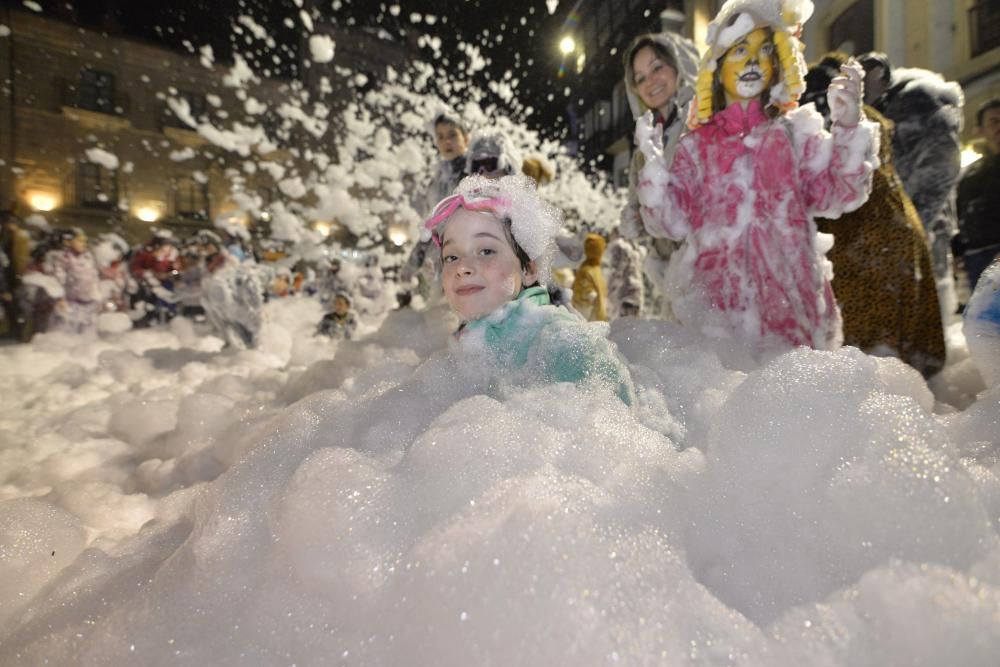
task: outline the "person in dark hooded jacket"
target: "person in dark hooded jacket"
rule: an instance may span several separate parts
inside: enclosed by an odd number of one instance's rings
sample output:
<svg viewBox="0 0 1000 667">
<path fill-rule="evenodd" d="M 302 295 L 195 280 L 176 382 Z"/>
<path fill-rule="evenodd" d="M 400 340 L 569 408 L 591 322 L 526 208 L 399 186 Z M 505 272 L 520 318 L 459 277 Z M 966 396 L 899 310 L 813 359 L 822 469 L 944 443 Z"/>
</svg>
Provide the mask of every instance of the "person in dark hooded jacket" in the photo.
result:
<svg viewBox="0 0 1000 667">
<path fill-rule="evenodd" d="M 968 167 L 962 176 L 958 186 L 957 201 L 960 232 L 953 243 L 956 253 L 963 256 L 966 271 L 968 275 L 970 291 L 974 290 L 981 274 L 1000 253 L 1000 97 L 995 97 L 982 105 L 977 112 L 978 131 L 986 141 L 986 155 Z"/>
<path fill-rule="evenodd" d="M 964 97 L 960 84 L 946 81 L 937 73 L 917 68 L 893 68 L 884 53 L 872 52 L 857 58 L 865 69 L 865 101 L 894 123 L 892 150 L 895 167 L 907 194 L 917 209 L 931 247 L 933 265 L 943 317 L 948 318 L 955 312 L 957 305 L 954 286 L 951 241 L 957 230 L 957 219 L 954 204 L 955 189 L 960 173 L 960 132 L 962 128 Z"/>
</svg>

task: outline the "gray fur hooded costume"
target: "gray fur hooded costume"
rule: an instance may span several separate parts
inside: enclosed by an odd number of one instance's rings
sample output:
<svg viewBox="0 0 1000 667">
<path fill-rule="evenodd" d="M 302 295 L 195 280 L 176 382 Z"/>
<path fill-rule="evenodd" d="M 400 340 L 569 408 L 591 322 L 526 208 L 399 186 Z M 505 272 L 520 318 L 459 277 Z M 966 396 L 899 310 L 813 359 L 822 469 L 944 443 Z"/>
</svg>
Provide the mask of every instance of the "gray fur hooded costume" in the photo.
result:
<svg viewBox="0 0 1000 667">
<path fill-rule="evenodd" d="M 951 276 L 950 240 L 957 232 L 957 220 L 954 205 L 955 188 L 960 174 L 960 132 L 962 128 L 964 96 L 958 83 L 946 81 L 934 72 L 916 68 L 892 68 L 888 89 L 873 105 L 894 123 L 893 148 L 894 163 L 906 191 L 917 209 L 930 243 L 935 276 L 940 281 Z"/>
</svg>

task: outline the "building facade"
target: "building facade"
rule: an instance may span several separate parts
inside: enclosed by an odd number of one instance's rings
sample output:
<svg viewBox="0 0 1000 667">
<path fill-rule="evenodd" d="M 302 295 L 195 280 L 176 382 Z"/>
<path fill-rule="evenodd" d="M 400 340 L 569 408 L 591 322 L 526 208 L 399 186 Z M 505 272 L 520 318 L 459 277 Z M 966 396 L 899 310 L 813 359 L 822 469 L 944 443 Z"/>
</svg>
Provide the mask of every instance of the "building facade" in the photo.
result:
<svg viewBox="0 0 1000 667">
<path fill-rule="evenodd" d="M 381 77 L 387 65 L 406 61 L 405 47 L 371 46 L 377 37 L 318 26 L 342 44 L 333 63 L 301 66 L 298 80 L 261 76 L 233 81 L 233 63 L 215 63 L 193 45 L 186 54 L 124 36 L 74 25 L 72 16 L 52 18 L 19 8 L 0 8 L 0 90 L 0 208 L 12 208 L 22 217 L 38 212 L 53 226 L 79 226 L 89 233 L 116 232 L 133 242 L 148 239 L 152 227 L 171 229 L 181 238 L 220 219 L 266 227 L 266 211 L 256 221 L 239 202 L 241 194 L 251 194 L 264 208 L 283 196 L 278 183 L 281 175 L 308 174 L 307 157 L 321 152 L 336 157 L 330 145 L 336 132 L 316 136 L 278 112 L 290 100 L 322 97 L 332 115 L 357 93 L 329 73 L 335 65 L 367 73 L 373 80 Z M 169 100 L 183 100 L 194 119 L 236 139 L 262 132 L 249 146 L 235 148 L 195 130 L 174 112 Z M 329 229 L 332 221 L 309 221 Z M 308 53 L 308 44 L 301 44 L 298 52 Z"/>
</svg>

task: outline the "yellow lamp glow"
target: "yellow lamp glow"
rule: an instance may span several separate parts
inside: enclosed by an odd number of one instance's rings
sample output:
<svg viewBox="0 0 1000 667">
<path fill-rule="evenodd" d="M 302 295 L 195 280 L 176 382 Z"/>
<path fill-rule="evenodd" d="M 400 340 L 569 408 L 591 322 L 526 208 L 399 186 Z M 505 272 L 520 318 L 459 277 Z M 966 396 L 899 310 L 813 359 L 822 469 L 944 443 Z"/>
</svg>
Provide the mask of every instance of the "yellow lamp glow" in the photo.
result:
<svg viewBox="0 0 1000 667">
<path fill-rule="evenodd" d="M 960 155 L 960 164 L 963 169 L 968 166 L 979 160 L 982 156 L 969 145 L 967 145 L 962 151 Z"/>
<path fill-rule="evenodd" d="M 409 233 L 404 227 L 398 226 L 389 227 L 388 234 L 389 238 L 392 243 L 397 246 L 400 247 L 406 244 L 409 239 Z"/>
<path fill-rule="evenodd" d="M 150 206 L 143 206 L 136 209 L 135 213 L 137 218 L 144 222 L 150 223 L 155 222 L 159 219 L 160 215 L 159 211 L 157 208 Z"/>
<path fill-rule="evenodd" d="M 560 51 L 565 55 L 572 53 L 576 48 L 575 42 L 572 37 L 568 36 L 564 36 L 561 40 L 559 44 Z"/>
<path fill-rule="evenodd" d="M 331 223 L 324 221 L 318 221 L 314 223 L 314 229 L 325 237 L 329 236 L 332 230 L 332 226 Z"/>
<path fill-rule="evenodd" d="M 37 191 L 29 193 L 27 198 L 29 204 L 35 211 L 46 212 L 54 210 L 58 204 L 58 199 L 54 194 L 46 192 Z"/>
</svg>

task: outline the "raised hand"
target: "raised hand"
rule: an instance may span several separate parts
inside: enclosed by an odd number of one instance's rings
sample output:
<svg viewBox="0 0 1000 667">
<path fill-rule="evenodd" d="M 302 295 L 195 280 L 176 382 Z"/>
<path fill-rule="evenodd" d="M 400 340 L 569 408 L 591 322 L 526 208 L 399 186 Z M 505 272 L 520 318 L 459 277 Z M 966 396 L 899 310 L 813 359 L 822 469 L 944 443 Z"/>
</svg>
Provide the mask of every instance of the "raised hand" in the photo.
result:
<svg viewBox="0 0 1000 667">
<path fill-rule="evenodd" d="M 634 138 L 636 145 L 643 154 L 647 162 L 663 157 L 663 134 L 662 125 L 659 124 L 653 125 L 653 115 L 651 111 L 647 111 L 637 120 Z"/>
<path fill-rule="evenodd" d="M 841 66 L 841 74 L 834 78 L 829 85 L 827 96 L 832 122 L 843 127 L 856 127 L 861 120 L 861 102 L 863 91 L 864 70 L 856 60 L 853 59 Z"/>
</svg>

